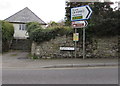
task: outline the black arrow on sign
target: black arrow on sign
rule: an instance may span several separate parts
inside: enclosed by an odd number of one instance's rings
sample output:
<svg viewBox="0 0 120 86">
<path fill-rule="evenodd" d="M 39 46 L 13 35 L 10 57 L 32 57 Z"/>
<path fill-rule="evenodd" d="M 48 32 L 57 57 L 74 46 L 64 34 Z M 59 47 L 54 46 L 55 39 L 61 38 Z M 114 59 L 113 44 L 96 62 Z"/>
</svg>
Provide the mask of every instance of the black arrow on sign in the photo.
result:
<svg viewBox="0 0 120 86">
<path fill-rule="evenodd" d="M 89 24 L 87 23 L 89 22 L 85 21 L 85 27 Z"/>
<path fill-rule="evenodd" d="M 91 12 L 87 6 L 86 7 L 89 12 L 87 16 L 85 17 L 87 18 Z"/>
</svg>

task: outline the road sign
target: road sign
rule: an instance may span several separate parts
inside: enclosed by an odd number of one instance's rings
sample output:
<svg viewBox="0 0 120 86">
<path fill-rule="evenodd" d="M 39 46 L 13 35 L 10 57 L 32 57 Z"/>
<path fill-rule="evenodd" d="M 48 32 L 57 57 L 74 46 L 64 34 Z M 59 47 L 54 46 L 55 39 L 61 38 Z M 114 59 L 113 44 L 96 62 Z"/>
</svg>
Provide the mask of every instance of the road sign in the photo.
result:
<svg viewBox="0 0 120 86">
<path fill-rule="evenodd" d="M 92 12 L 91 8 L 87 5 L 83 6 L 77 7 L 74 8 L 71 8 L 71 21 L 85 20 L 89 19 L 92 13 Z"/>
<path fill-rule="evenodd" d="M 76 49 L 73 47 L 60 47 L 60 50 L 71 50 L 71 51 Z"/>
<path fill-rule="evenodd" d="M 73 41 L 79 41 L 79 33 L 73 33 Z"/>
<path fill-rule="evenodd" d="M 87 26 L 88 24 L 88 22 L 86 21 L 73 21 L 72 23 L 72 27 L 75 28 L 82 28 Z"/>
</svg>

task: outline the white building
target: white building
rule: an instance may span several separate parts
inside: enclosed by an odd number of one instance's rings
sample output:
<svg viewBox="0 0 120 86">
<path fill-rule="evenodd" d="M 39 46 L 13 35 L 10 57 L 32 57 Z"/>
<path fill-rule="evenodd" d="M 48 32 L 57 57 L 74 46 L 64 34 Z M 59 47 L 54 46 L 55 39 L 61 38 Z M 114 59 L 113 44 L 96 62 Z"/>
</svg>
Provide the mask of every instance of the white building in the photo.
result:
<svg viewBox="0 0 120 86">
<path fill-rule="evenodd" d="M 17 39 L 25 39 L 29 36 L 28 35 L 26 32 L 26 23 L 31 22 L 39 22 L 43 28 L 44 27 L 46 26 L 46 23 L 42 20 L 36 15 L 27 7 L 23 9 L 11 16 L 5 19 L 5 21 L 7 21 L 13 24 L 14 28 L 14 38 Z"/>
</svg>

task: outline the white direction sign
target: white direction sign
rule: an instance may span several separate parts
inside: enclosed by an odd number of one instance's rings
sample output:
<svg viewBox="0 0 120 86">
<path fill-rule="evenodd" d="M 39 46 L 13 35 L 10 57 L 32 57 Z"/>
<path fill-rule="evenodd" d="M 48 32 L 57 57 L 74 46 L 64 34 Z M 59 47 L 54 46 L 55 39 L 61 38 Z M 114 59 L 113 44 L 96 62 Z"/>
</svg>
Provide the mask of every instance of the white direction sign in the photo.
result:
<svg viewBox="0 0 120 86">
<path fill-rule="evenodd" d="M 73 47 L 60 47 L 60 50 L 75 50 L 75 48 Z"/>
<path fill-rule="evenodd" d="M 91 8 L 87 5 L 83 6 L 77 7 L 74 8 L 71 8 L 71 21 L 85 20 L 89 19 L 92 13 L 92 12 Z"/>
<path fill-rule="evenodd" d="M 82 28 L 87 26 L 88 24 L 88 22 L 86 21 L 73 21 L 72 23 L 72 27 L 75 28 Z"/>
</svg>

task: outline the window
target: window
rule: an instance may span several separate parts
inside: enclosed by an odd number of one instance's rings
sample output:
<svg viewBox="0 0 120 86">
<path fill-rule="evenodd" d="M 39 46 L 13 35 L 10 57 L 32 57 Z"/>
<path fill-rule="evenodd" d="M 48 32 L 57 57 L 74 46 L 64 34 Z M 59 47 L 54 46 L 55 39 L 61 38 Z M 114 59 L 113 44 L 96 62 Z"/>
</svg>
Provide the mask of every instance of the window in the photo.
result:
<svg viewBox="0 0 120 86">
<path fill-rule="evenodd" d="M 26 24 L 19 24 L 19 30 L 26 30 Z"/>
</svg>

